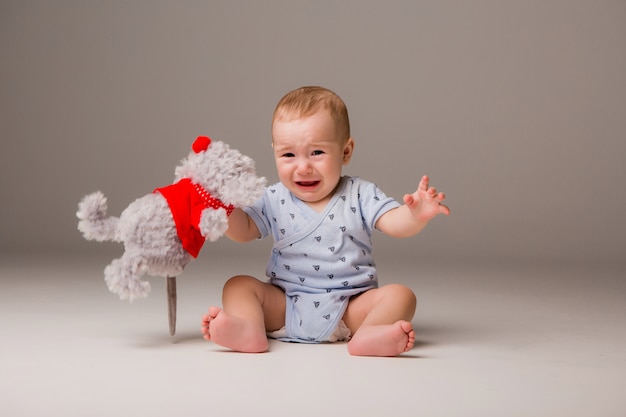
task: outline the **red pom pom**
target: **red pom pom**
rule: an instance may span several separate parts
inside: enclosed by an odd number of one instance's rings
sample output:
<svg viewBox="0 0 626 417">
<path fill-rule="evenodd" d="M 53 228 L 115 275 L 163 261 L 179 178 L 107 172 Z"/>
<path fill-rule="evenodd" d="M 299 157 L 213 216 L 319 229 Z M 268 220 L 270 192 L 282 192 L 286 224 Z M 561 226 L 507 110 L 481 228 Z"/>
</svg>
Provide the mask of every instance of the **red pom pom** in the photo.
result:
<svg viewBox="0 0 626 417">
<path fill-rule="evenodd" d="M 192 148 L 195 153 L 199 153 L 203 151 L 206 151 L 210 145 L 211 141 L 212 140 L 208 137 L 204 136 L 198 136 L 194 143 L 193 142 Z"/>
</svg>

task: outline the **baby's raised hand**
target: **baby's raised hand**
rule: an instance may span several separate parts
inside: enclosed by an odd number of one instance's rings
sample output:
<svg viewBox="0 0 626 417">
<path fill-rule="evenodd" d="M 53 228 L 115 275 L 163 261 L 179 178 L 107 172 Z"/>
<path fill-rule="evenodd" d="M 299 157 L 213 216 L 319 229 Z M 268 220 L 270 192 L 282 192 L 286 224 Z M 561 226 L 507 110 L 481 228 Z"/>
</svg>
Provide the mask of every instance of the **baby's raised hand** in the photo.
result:
<svg viewBox="0 0 626 417">
<path fill-rule="evenodd" d="M 437 191 L 434 187 L 429 187 L 429 178 L 425 174 L 422 178 L 415 193 L 411 194 L 406 194 L 403 199 L 404 202 L 416 219 L 422 221 L 428 221 L 430 220 L 439 214 L 450 215 L 450 210 L 446 205 L 442 204 L 445 198 L 445 194 Z"/>
</svg>

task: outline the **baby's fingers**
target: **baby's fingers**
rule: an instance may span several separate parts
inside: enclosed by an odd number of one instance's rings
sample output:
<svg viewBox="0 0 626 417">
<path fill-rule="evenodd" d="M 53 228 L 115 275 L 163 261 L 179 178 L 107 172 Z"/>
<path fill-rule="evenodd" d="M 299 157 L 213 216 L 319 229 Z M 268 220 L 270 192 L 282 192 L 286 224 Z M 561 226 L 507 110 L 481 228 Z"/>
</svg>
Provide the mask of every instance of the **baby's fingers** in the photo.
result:
<svg viewBox="0 0 626 417">
<path fill-rule="evenodd" d="M 419 185 L 418 186 L 418 190 L 420 190 L 424 191 L 428 190 L 429 184 L 429 177 L 426 175 L 424 175 L 420 181 Z"/>
</svg>

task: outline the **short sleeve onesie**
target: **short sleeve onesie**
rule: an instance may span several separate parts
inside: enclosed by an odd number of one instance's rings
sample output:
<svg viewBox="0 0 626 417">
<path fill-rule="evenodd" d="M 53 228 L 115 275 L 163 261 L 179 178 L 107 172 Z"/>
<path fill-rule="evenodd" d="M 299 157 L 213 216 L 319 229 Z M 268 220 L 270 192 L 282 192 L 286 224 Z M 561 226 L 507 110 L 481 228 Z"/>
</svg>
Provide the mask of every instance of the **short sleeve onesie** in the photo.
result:
<svg viewBox="0 0 626 417">
<path fill-rule="evenodd" d="M 337 327 L 347 307 L 350 297 L 378 286 L 378 279 L 372 252 L 371 234 L 378 219 L 386 212 L 401 205 L 395 200 L 388 197 L 374 184 L 356 177 L 343 176 L 332 198 L 322 212 L 318 213 L 296 197 L 281 183 L 269 186 L 263 197 L 253 205 L 244 209 L 256 224 L 263 238 L 272 235 L 275 242 L 265 271 L 271 283 L 283 289 L 286 295 L 286 335 L 280 340 L 306 342 L 325 342 Z"/>
</svg>

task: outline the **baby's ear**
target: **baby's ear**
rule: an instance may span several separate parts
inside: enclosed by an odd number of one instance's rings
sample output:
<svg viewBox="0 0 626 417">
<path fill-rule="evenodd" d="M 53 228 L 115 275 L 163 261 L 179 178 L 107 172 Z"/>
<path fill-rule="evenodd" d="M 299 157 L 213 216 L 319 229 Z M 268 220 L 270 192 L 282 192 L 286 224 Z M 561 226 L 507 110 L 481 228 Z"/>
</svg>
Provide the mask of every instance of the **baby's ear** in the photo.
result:
<svg viewBox="0 0 626 417">
<path fill-rule="evenodd" d="M 344 146 L 343 153 L 343 164 L 346 165 L 348 164 L 352 156 L 354 149 L 354 140 L 351 136 L 346 142 Z"/>
</svg>

